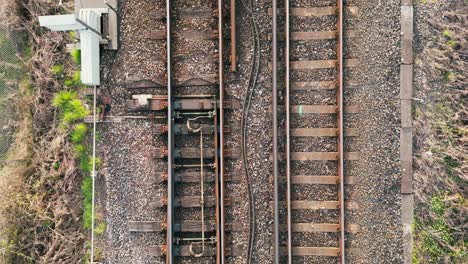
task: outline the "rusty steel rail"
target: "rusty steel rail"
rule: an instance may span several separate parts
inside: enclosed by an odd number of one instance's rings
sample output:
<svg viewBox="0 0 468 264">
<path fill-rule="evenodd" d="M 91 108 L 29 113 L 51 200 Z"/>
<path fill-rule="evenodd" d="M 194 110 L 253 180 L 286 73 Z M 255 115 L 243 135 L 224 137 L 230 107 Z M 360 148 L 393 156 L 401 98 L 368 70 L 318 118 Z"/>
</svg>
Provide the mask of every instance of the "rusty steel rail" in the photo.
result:
<svg viewBox="0 0 468 264">
<path fill-rule="evenodd" d="M 338 171 L 339 189 L 338 193 L 339 209 L 339 215 L 340 239 L 339 243 L 341 264 L 345 264 L 345 216 L 344 187 L 344 118 L 344 104 L 343 100 L 344 92 L 343 77 L 344 73 L 343 56 L 343 0 L 337 0 L 338 24 L 337 28 L 338 30 L 338 39 L 337 43 L 338 47 L 337 56 L 338 54 L 338 61 L 337 65 L 338 69 L 338 89 L 337 96 L 338 112 L 337 116 L 338 132 L 338 151 L 339 155 L 338 160 Z"/>
<path fill-rule="evenodd" d="M 230 22 L 231 42 L 231 72 L 236 72 L 237 70 L 237 52 L 236 35 L 237 37 L 236 30 L 236 0 L 231 0 L 230 5 Z M 220 14 L 222 14 L 222 10 L 220 10 Z M 222 21 L 221 17 L 220 20 Z"/>
<path fill-rule="evenodd" d="M 337 40 L 337 54 L 336 67 L 337 71 L 336 82 L 336 97 L 337 101 L 336 110 L 336 114 L 337 124 L 336 133 L 338 145 L 337 156 L 337 175 L 338 195 L 337 208 L 339 212 L 338 224 L 335 228 L 339 234 L 339 249 L 336 254 L 340 259 L 340 263 L 345 263 L 345 214 L 344 191 L 344 130 L 343 77 L 343 70 L 344 66 L 343 59 L 343 0 L 336 0 L 337 30 L 336 36 Z M 287 210 L 286 214 L 287 226 L 287 263 L 291 264 L 293 261 L 293 248 L 292 244 L 293 232 L 292 210 L 294 206 L 291 200 L 291 186 L 293 182 L 291 174 L 291 138 L 292 134 L 290 125 L 291 113 L 298 113 L 292 107 L 290 103 L 290 92 L 291 88 L 290 77 L 290 43 L 291 39 L 290 26 L 290 5 L 289 0 L 285 0 L 285 5 L 285 71 L 285 130 L 286 140 L 285 144 L 286 188 L 286 202 Z M 275 140 L 278 135 L 276 131 L 275 114 L 278 111 L 275 99 L 277 87 L 276 73 L 277 69 L 276 62 L 276 40 L 276 18 L 277 14 L 276 5 L 276 1 L 273 1 L 272 13 L 273 17 L 273 79 L 273 101 L 274 129 L 273 154 L 277 153 L 276 143 Z M 274 156 L 274 183 L 275 193 L 274 197 L 275 223 L 275 263 L 279 263 L 279 241 L 277 240 L 278 216 L 278 197 L 276 192 L 278 187 L 277 162 L 277 157 Z M 324 106 L 311 106 L 311 107 L 319 110 Z M 323 253 L 324 255 L 331 256 L 336 253 Z M 309 111 L 312 113 L 318 113 L 321 111 Z M 313 255 L 322 255 L 318 253 L 310 253 Z M 327 153 L 315 153 L 321 154 L 325 155 Z M 330 159 L 320 157 L 319 159 Z"/>
<path fill-rule="evenodd" d="M 224 48 L 223 37 L 222 0 L 218 0 L 218 28 L 217 32 L 218 44 L 218 79 L 219 85 L 217 93 L 219 100 L 215 96 L 210 99 L 213 101 L 204 104 L 207 108 L 205 109 L 199 105 L 200 109 L 209 110 L 210 106 L 217 113 L 213 115 L 213 131 L 214 151 L 213 160 L 214 174 L 215 212 L 216 218 L 215 222 L 216 246 L 214 253 L 217 264 L 224 264 L 225 258 L 225 250 L 224 235 L 225 231 L 224 202 L 224 117 L 224 71 L 223 52 Z M 166 263 L 170 264 L 174 263 L 174 256 L 180 253 L 175 252 L 174 243 L 175 224 L 174 219 L 175 198 L 174 187 L 175 181 L 174 168 L 176 167 L 175 160 L 175 152 L 177 151 L 174 146 L 175 124 L 175 111 L 177 107 L 173 103 L 178 97 L 173 95 L 173 91 L 171 61 L 171 11 L 170 0 L 166 0 L 166 30 L 167 52 L 167 104 L 160 109 L 167 109 L 168 113 L 167 117 L 168 119 L 167 127 L 168 139 L 167 156 L 168 160 L 167 181 L 168 186 L 167 209 L 167 238 L 165 251 L 166 257 Z M 199 97 L 193 100 L 203 101 L 211 100 L 207 98 L 200 98 L 201 95 L 185 96 L 186 98 Z M 204 238 L 204 226 L 203 219 L 201 224 L 202 236 L 202 243 L 205 243 Z M 203 215 L 203 201 L 201 205 Z M 206 256 L 210 256 L 209 250 Z M 218 121 L 219 123 L 219 132 L 218 129 Z M 203 155 L 199 156 L 203 159 Z M 219 109 L 218 113 L 216 109 Z M 202 164 L 201 170 L 203 170 Z"/>
<path fill-rule="evenodd" d="M 280 252 L 279 215 L 279 182 L 278 175 L 279 177 L 278 164 L 278 97 L 278 90 L 277 83 L 278 85 L 277 74 L 277 5 L 277 0 L 273 0 L 272 3 L 273 27 L 272 32 L 272 73 L 273 89 L 272 93 L 273 99 L 273 156 L 273 167 L 274 189 L 274 263 L 279 264 L 280 258 Z"/>
<path fill-rule="evenodd" d="M 173 247 L 174 243 L 173 239 L 174 237 L 174 187 L 174 157 L 173 153 L 174 149 L 174 123 L 172 99 L 172 85 L 171 40 L 171 0 L 166 0 L 166 28 L 167 72 L 167 99 L 168 109 L 167 113 L 168 141 L 168 151 L 167 176 L 168 180 L 167 187 L 168 192 L 167 197 L 168 202 L 167 207 L 167 224 L 166 257 L 166 264 L 172 264 L 174 261 L 174 251 Z"/>
<path fill-rule="evenodd" d="M 224 183 L 224 73 L 223 66 L 224 68 L 223 55 L 224 46 L 223 39 L 223 0 L 218 0 L 218 52 L 219 60 L 218 58 L 219 86 L 218 96 L 219 104 L 219 143 L 218 140 L 217 123 L 214 124 L 215 134 L 215 144 L 219 144 L 219 160 L 217 159 L 219 166 L 216 172 L 220 176 L 215 178 L 217 179 L 216 190 L 219 204 L 217 207 L 217 221 L 218 225 L 217 236 L 217 264 L 224 264 L 225 258 L 225 243 L 224 239 L 225 233 L 224 226 L 225 228 L 224 191 L 225 186 Z M 234 42 L 235 47 L 235 27 L 234 29 L 234 39 L 230 40 Z M 235 58 L 232 59 L 235 67 Z M 233 20 L 232 15 L 230 20 Z M 234 15 L 235 17 L 235 10 Z"/>
</svg>

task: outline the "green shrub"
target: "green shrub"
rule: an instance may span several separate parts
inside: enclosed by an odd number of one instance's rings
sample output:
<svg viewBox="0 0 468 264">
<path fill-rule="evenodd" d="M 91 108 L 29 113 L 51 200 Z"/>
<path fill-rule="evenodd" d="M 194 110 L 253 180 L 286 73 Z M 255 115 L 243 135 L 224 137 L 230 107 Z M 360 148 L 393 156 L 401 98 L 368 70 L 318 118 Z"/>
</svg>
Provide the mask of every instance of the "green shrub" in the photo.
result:
<svg viewBox="0 0 468 264">
<path fill-rule="evenodd" d="M 77 86 L 82 84 L 81 81 L 81 75 L 80 71 L 76 71 L 73 76 L 73 81 L 74 85 L 76 85 Z"/>
<path fill-rule="evenodd" d="M 70 138 L 71 136 L 71 141 L 76 144 L 79 143 L 80 143 L 85 139 L 87 131 L 87 126 L 83 123 L 78 123 L 80 124 L 75 125 L 71 133 Z"/>
<path fill-rule="evenodd" d="M 74 86 L 74 84 L 73 80 L 69 79 L 66 79 L 64 82 L 64 84 L 65 86 L 70 88 Z"/>
<path fill-rule="evenodd" d="M 71 55 L 74 62 L 78 65 L 82 64 L 81 63 L 81 51 L 77 49 L 75 49 L 71 51 Z"/>
<path fill-rule="evenodd" d="M 91 228 L 92 206 L 92 180 L 91 176 L 86 176 L 83 181 L 81 187 L 82 194 L 84 198 L 83 202 L 84 206 L 83 219 L 85 228 Z"/>
<path fill-rule="evenodd" d="M 75 152 L 77 156 L 82 157 L 80 156 L 86 155 L 87 150 L 86 149 L 82 144 L 76 144 L 75 147 Z"/>
<path fill-rule="evenodd" d="M 446 209 L 443 201 L 441 197 L 439 196 L 433 196 L 431 200 L 431 210 L 436 214 L 439 216 L 443 216 L 445 212 L 445 208 Z"/>
<path fill-rule="evenodd" d="M 97 225 L 94 230 L 95 234 L 98 235 L 102 235 L 106 230 L 107 226 L 106 222 L 103 221 L 98 224 Z"/>
<path fill-rule="evenodd" d="M 84 106 L 78 98 L 77 94 L 72 91 L 62 91 L 57 93 L 54 98 L 52 104 L 61 111 L 62 115 L 62 120 L 63 124 L 68 125 L 78 120 L 82 119 L 90 113 Z"/>
<path fill-rule="evenodd" d="M 64 73 L 64 66 L 62 65 L 53 65 L 51 68 L 51 72 L 56 75 L 58 76 L 62 76 Z"/>
<path fill-rule="evenodd" d="M 452 34 L 449 30 L 444 30 L 442 33 L 443 36 L 447 38 L 451 38 Z"/>
</svg>

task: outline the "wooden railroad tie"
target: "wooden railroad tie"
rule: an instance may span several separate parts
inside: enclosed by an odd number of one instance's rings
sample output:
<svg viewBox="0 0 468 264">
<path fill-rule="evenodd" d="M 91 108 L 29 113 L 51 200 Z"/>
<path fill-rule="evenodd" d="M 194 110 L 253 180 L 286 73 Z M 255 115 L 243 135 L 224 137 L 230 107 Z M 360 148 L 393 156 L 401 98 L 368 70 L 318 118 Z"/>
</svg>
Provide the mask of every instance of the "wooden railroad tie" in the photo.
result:
<svg viewBox="0 0 468 264">
<path fill-rule="evenodd" d="M 128 221 L 128 227 L 130 232 L 161 232 L 167 230 L 167 223 L 158 221 Z M 180 221 L 175 223 L 174 222 L 173 232 L 202 232 L 202 225 L 201 221 Z M 244 231 L 245 228 L 243 226 L 240 222 L 229 222 L 225 224 L 225 230 L 229 232 L 239 232 Z M 204 232 L 212 232 L 216 231 L 216 221 L 204 221 Z"/>
<path fill-rule="evenodd" d="M 174 183 L 200 183 L 200 172 L 176 172 L 174 176 Z M 240 183 L 242 179 L 240 175 L 236 173 L 237 174 L 224 173 L 224 181 L 227 181 L 235 183 Z M 162 172 L 156 172 L 156 182 L 160 183 L 167 181 L 167 172 L 166 171 Z M 209 182 L 214 182 L 215 178 L 215 173 L 208 171 L 210 172 L 204 172 L 204 181 L 208 183 Z"/>
<path fill-rule="evenodd" d="M 174 152 L 174 158 L 183 159 L 200 159 L 200 148 L 176 148 Z M 224 154 L 226 158 L 239 158 L 241 151 L 239 147 L 234 147 L 229 149 L 225 149 Z M 157 148 L 153 157 L 156 159 L 159 159 L 167 157 L 168 152 L 167 148 Z M 203 157 L 207 159 L 215 159 L 215 148 L 204 148 L 203 153 Z"/>
<path fill-rule="evenodd" d="M 189 245 L 174 245 L 173 247 L 174 253 L 173 251 L 174 256 L 185 257 L 192 257 L 192 254 L 190 252 Z M 166 251 L 167 245 L 158 245 L 156 246 L 151 246 L 147 248 L 148 255 L 152 256 L 161 257 L 166 255 Z M 225 256 L 242 256 L 244 252 L 244 248 L 242 246 L 234 245 L 225 246 Z M 205 249 L 205 257 L 211 257 L 216 256 L 216 246 L 212 245 L 207 245 Z M 194 249 L 196 252 L 200 251 L 201 245 L 197 245 Z"/>
</svg>

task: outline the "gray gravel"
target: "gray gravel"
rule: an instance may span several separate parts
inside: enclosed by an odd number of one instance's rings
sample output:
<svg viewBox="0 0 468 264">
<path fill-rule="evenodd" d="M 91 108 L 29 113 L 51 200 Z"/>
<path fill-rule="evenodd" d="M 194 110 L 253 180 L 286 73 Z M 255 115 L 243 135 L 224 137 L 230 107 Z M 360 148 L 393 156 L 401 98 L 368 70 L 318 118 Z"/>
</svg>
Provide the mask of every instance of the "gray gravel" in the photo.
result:
<svg viewBox="0 0 468 264">
<path fill-rule="evenodd" d="M 346 172 L 359 178 L 359 184 L 347 187 L 346 198 L 359 203 L 360 210 L 347 212 L 348 223 L 360 224 L 363 231 L 355 235 L 349 235 L 347 242 L 349 263 L 401 263 L 402 256 L 401 244 L 399 186 L 400 176 L 398 163 L 399 155 L 399 90 L 399 29 L 400 1 L 371 1 L 357 0 L 352 2 L 360 8 L 360 18 L 353 18 L 353 29 L 360 29 L 361 35 L 345 48 L 352 58 L 360 57 L 362 68 L 346 70 L 346 80 L 359 84 L 347 95 L 346 104 L 357 104 L 361 106 L 360 114 L 346 117 L 346 127 L 359 127 L 360 136 L 346 147 L 360 152 L 360 161 L 346 164 Z M 118 124 L 100 125 L 99 154 L 103 161 L 100 173 L 101 205 L 105 210 L 108 229 L 101 241 L 104 245 L 104 263 L 164 263 L 164 258 L 149 258 L 144 251 L 147 245 L 164 244 L 165 238 L 163 233 L 129 234 L 127 227 L 127 220 L 155 220 L 162 221 L 165 217 L 165 211 L 147 206 L 157 197 L 165 194 L 165 185 L 154 182 L 154 172 L 166 169 L 163 162 L 153 160 L 151 156 L 155 147 L 165 146 L 165 137 L 152 134 L 152 122 L 140 120 Z M 272 263 L 273 213 L 270 204 L 272 200 L 271 167 L 271 116 L 269 111 L 272 85 L 271 72 L 267 65 L 271 60 L 271 43 L 268 39 L 271 29 L 271 18 L 267 13 L 267 8 L 271 7 L 271 1 L 259 0 L 254 3 L 255 15 L 260 31 L 262 58 L 260 72 L 249 115 L 248 136 L 248 159 L 255 199 L 256 223 L 253 263 Z M 153 58 L 166 48 L 144 37 L 148 28 L 164 28 L 163 22 L 150 15 L 158 7 L 164 7 L 163 1 L 138 0 L 121 1 L 122 18 L 121 25 L 121 37 L 122 45 L 116 56 L 109 53 L 104 54 L 104 90 L 113 96 L 112 115 L 125 115 L 125 100 L 131 97 L 124 85 L 127 75 L 150 79 L 163 73 L 165 68 L 163 63 L 154 62 Z M 238 2 L 239 61 L 241 66 L 237 75 L 229 75 L 226 86 L 226 98 L 244 98 L 248 79 L 251 47 L 247 16 Z M 227 219 L 241 221 L 248 226 L 248 204 L 247 187 L 245 179 L 241 184 L 227 183 L 226 194 L 238 197 L 240 202 L 227 209 Z M 317 241 L 317 245 L 335 245 L 336 237 L 331 234 L 309 234 L 294 241 L 299 245 L 306 241 Z M 334 189 L 305 188 L 297 194 L 302 198 L 331 199 Z M 317 218 L 330 223 L 338 218 L 334 212 L 311 212 L 294 215 L 299 222 Z M 297 127 L 333 127 L 333 121 L 319 116 L 315 118 L 297 119 Z M 329 174 L 336 170 L 333 162 L 322 162 L 311 165 L 318 174 Z M 309 54 L 308 59 L 326 59 L 334 57 L 333 44 L 326 43 L 327 50 Z M 209 72 L 211 66 L 197 65 L 193 62 L 177 64 L 178 71 L 199 70 Z M 333 143 L 328 140 L 314 141 L 300 140 L 300 148 L 308 149 L 325 142 L 333 151 Z M 239 232 L 228 236 L 230 240 L 247 247 L 247 232 Z M 297 6 L 330 6 L 335 1 L 294 1 Z M 227 161 L 227 167 L 230 172 L 243 173 L 242 159 Z M 334 69 L 314 72 L 317 80 L 330 80 L 335 73 Z M 239 131 L 226 137 L 226 146 L 240 146 L 240 136 Z M 333 263 L 331 259 L 311 258 L 297 259 L 298 263 Z M 317 103 L 328 96 L 304 95 L 302 103 Z M 240 110 L 226 116 L 226 123 L 240 122 Z M 301 72 L 292 76 L 297 80 L 307 80 L 311 73 Z M 245 263 L 245 255 L 238 258 L 228 258 L 228 263 Z M 307 172 L 311 168 L 295 163 L 293 170 Z M 306 44 L 296 49 L 306 52 L 310 47 Z M 207 50 L 211 45 L 201 41 L 197 47 L 206 46 Z M 164 89 L 157 89 L 154 93 L 165 94 Z M 240 81 L 233 81 L 236 76 Z"/>
</svg>

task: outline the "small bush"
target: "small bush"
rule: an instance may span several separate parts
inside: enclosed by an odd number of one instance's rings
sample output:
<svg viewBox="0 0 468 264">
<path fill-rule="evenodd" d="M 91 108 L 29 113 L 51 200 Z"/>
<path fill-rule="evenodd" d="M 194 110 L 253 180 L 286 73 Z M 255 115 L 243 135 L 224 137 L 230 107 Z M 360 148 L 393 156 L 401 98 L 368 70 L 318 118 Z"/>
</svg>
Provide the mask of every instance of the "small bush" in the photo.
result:
<svg viewBox="0 0 468 264">
<path fill-rule="evenodd" d="M 63 76 L 64 72 L 64 66 L 62 65 L 55 65 L 51 67 L 51 72 L 57 76 Z"/>
<path fill-rule="evenodd" d="M 84 227 L 87 228 L 91 228 L 92 206 L 92 180 L 91 176 L 86 176 L 83 181 L 81 187 L 82 194 L 84 198 L 83 202 L 84 208 L 83 216 L 84 222 Z"/>
<path fill-rule="evenodd" d="M 81 63 L 81 51 L 77 49 L 75 49 L 71 51 L 72 60 L 78 65 L 82 64 Z"/>
<path fill-rule="evenodd" d="M 106 222 L 102 222 L 104 221 L 100 222 L 95 228 L 94 231 L 96 235 L 102 235 L 106 230 L 107 226 Z"/>
<path fill-rule="evenodd" d="M 431 200 L 431 210 L 439 216 L 443 216 L 443 215 L 445 212 L 445 206 L 443 200 L 438 196 L 434 196 Z"/>
<path fill-rule="evenodd" d="M 452 34 L 449 30 L 444 30 L 442 33 L 443 36 L 447 38 L 451 38 Z"/>
<path fill-rule="evenodd" d="M 76 38 L 76 32 L 74 31 L 70 31 L 69 34 L 72 40 L 75 40 Z"/>
<path fill-rule="evenodd" d="M 55 95 L 54 99 L 52 104 L 62 112 L 62 118 L 63 124 L 68 125 L 78 120 L 82 119 L 90 113 L 84 106 L 78 98 L 77 94 L 72 91 L 61 91 Z"/>
<path fill-rule="evenodd" d="M 74 84 L 73 80 L 69 79 L 66 79 L 64 82 L 64 84 L 65 86 L 70 88 L 74 86 Z"/>
<path fill-rule="evenodd" d="M 83 142 L 84 138 L 85 139 L 87 131 L 87 127 L 84 123 L 80 123 L 80 124 L 75 125 L 71 133 L 70 138 L 71 136 L 71 141 L 76 144 L 79 143 Z"/>
<path fill-rule="evenodd" d="M 78 85 L 77 86 L 82 84 L 81 81 L 81 75 L 80 71 L 76 71 L 73 76 L 73 81 L 74 85 Z"/>
</svg>

